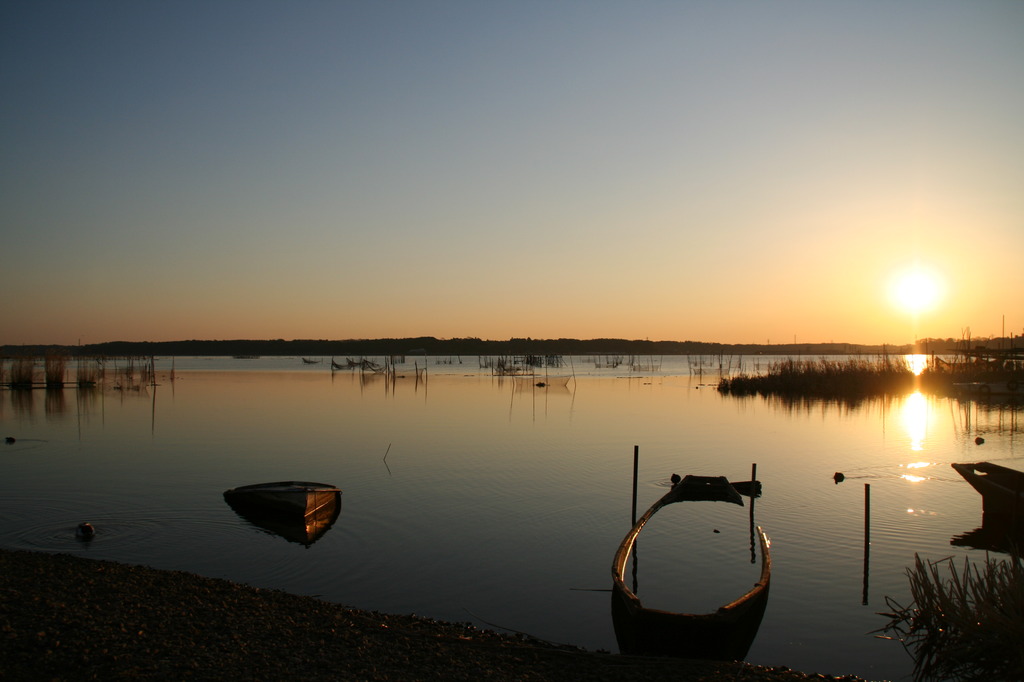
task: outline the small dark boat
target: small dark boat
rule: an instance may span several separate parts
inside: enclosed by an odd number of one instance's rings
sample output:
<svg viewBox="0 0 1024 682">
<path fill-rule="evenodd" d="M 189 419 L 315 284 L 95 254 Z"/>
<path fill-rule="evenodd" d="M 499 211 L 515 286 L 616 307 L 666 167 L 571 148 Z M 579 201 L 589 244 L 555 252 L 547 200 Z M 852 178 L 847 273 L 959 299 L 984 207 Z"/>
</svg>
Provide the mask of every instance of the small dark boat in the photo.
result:
<svg viewBox="0 0 1024 682">
<path fill-rule="evenodd" d="M 657 511 L 669 504 L 685 501 L 721 501 L 744 505 L 738 487 L 752 497 L 760 495 L 760 484 L 755 481 L 733 484 L 723 477 L 686 476 L 640 517 L 620 545 L 613 559 L 612 617 L 620 652 L 629 655 L 654 655 L 723 660 L 743 660 L 757 634 L 766 607 L 770 583 L 771 563 L 768 538 L 760 527 L 756 528 L 761 554 L 761 570 L 759 579 L 746 594 L 710 613 L 702 614 L 677 613 L 645 607 L 637 596 L 625 583 L 625 574 L 629 556 L 640 532 Z"/>
<path fill-rule="evenodd" d="M 230 489 L 224 492 L 224 497 L 229 503 L 252 507 L 258 507 L 269 511 L 306 516 L 314 513 L 326 505 L 336 503 L 342 492 L 339 488 L 328 484 L 300 481 L 283 481 L 278 482 L 248 485 Z"/>
<path fill-rule="evenodd" d="M 262 529 L 281 536 L 290 541 L 309 546 L 322 536 L 338 519 L 341 509 L 341 490 L 333 486 L 314 482 L 288 481 L 244 486 L 224 491 L 225 501 L 241 518 Z"/>
<path fill-rule="evenodd" d="M 976 463 L 953 463 L 952 467 L 977 491 L 982 495 L 984 514 L 1015 517 L 1024 513 L 1024 472 L 1019 471 L 987 462 Z"/>
<path fill-rule="evenodd" d="M 243 501 L 228 498 L 227 502 L 240 518 L 256 527 L 268 532 L 282 537 L 289 541 L 307 546 L 312 545 L 332 527 L 339 517 L 342 508 L 340 494 L 336 494 L 335 501 L 323 505 L 310 514 L 286 513 L 252 504 L 247 504 Z"/>
<path fill-rule="evenodd" d="M 303 357 L 301 361 L 305 364 L 319 364 L 323 361 L 319 359 L 311 359 Z"/>
</svg>

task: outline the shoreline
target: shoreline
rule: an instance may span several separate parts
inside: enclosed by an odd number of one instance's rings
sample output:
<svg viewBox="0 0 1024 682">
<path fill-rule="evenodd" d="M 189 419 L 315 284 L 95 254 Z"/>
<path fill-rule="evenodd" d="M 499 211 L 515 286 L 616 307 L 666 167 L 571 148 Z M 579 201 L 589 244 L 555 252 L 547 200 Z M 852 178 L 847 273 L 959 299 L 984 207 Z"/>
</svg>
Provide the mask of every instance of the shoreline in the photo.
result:
<svg viewBox="0 0 1024 682">
<path fill-rule="evenodd" d="M 664 678 L 709 681 L 861 680 L 855 676 L 834 677 L 740 663 L 629 656 L 591 651 L 477 628 L 467 623 L 450 623 L 413 616 L 364 611 L 312 598 L 181 572 L 52 553 L 0 549 L 0 677 L 6 680 L 78 680 L 124 678 L 157 680 L 202 679 L 242 679 L 269 680 L 299 677 L 304 680 L 600 680 L 622 682 Z"/>
</svg>

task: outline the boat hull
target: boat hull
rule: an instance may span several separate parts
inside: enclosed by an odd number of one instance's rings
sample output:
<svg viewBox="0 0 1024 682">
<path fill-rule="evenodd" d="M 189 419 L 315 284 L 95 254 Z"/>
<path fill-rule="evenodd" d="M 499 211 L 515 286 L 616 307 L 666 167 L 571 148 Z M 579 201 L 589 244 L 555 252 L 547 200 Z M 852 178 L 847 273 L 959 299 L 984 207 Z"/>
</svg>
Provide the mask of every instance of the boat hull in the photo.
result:
<svg viewBox="0 0 1024 682">
<path fill-rule="evenodd" d="M 224 492 L 225 499 L 233 506 L 254 508 L 291 515 L 308 516 L 316 513 L 326 506 L 338 503 L 341 490 L 331 485 L 304 481 L 283 481 L 271 483 L 257 484 L 233 488 Z"/>
<path fill-rule="evenodd" d="M 653 505 L 636 523 L 620 544 L 613 560 L 612 619 L 620 652 L 629 655 L 650 655 L 723 660 L 743 660 L 758 632 L 768 600 L 771 572 L 770 541 L 761 527 L 756 529 L 761 552 L 761 571 L 759 579 L 745 595 L 711 613 L 701 614 L 677 613 L 645 607 L 635 593 L 625 585 L 626 565 L 640 531 L 655 513 L 665 505 L 683 501 L 724 501 L 742 504 L 735 489 L 722 477 L 688 477 Z M 760 492 L 760 485 L 751 481 L 751 489 Z M 697 485 L 684 485 L 695 478 Z"/>
<path fill-rule="evenodd" d="M 342 507 L 340 494 L 335 494 L 330 502 L 322 505 L 311 514 L 284 513 L 257 505 L 247 504 L 227 499 L 227 502 L 239 517 L 250 524 L 268 533 L 280 536 L 288 541 L 304 545 L 308 547 L 317 541 L 332 527 L 339 517 Z"/>
<path fill-rule="evenodd" d="M 1018 518 L 1024 512 L 1024 473 L 1016 470 L 987 462 L 976 463 L 955 463 L 951 465 L 974 489 L 982 495 L 984 515 Z"/>
</svg>

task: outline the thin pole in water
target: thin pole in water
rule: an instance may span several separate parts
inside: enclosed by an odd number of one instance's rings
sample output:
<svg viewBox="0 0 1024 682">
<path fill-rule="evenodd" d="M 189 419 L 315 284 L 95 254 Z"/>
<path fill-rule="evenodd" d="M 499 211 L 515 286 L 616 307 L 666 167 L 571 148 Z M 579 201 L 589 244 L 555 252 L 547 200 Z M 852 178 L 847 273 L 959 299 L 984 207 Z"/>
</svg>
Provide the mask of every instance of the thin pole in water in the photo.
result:
<svg viewBox="0 0 1024 682">
<path fill-rule="evenodd" d="M 632 499 L 632 521 L 631 526 L 636 525 L 637 494 L 638 476 L 638 455 L 639 445 L 634 445 L 633 472 Z"/>
<path fill-rule="evenodd" d="M 869 559 L 870 537 L 870 484 L 865 484 L 864 489 L 864 557 L 862 606 L 868 604 Z"/>
<path fill-rule="evenodd" d="M 754 516 L 754 510 L 758 487 L 757 480 L 757 464 L 752 462 L 752 469 L 750 485 L 749 527 L 750 537 L 750 542 L 751 564 L 756 563 L 756 542 Z"/>
</svg>

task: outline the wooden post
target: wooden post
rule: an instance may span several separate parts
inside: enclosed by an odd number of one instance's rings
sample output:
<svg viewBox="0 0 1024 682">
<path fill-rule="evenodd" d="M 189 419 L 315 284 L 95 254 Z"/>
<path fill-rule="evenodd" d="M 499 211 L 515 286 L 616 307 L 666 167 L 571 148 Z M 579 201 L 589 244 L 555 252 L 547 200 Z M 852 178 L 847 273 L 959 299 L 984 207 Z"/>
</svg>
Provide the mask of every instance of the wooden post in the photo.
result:
<svg viewBox="0 0 1024 682">
<path fill-rule="evenodd" d="M 864 489 L 864 555 L 862 605 L 868 605 L 869 566 L 870 542 L 870 484 L 865 484 Z"/>
<path fill-rule="evenodd" d="M 634 445 L 633 472 L 632 499 L 632 517 L 631 527 L 636 524 L 637 496 L 638 474 L 638 445 Z"/>
<path fill-rule="evenodd" d="M 749 516 L 750 551 L 752 564 L 756 564 L 756 550 L 757 544 L 755 530 L 754 510 L 758 487 L 756 474 L 757 470 L 757 463 L 752 464 Z"/>
</svg>

